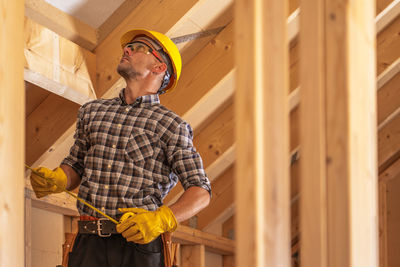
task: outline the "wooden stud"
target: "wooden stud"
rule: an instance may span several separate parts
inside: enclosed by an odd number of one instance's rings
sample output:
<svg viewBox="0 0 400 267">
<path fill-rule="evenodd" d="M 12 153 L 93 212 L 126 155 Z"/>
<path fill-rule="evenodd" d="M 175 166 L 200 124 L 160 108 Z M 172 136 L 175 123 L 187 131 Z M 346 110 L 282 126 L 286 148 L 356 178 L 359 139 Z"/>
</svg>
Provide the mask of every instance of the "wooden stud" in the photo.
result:
<svg viewBox="0 0 400 267">
<path fill-rule="evenodd" d="M 301 4 L 301 33 L 300 40 L 302 44 L 301 55 L 301 82 L 302 88 L 301 107 L 301 170 L 301 201 L 302 265 L 311 267 L 342 266 L 366 266 L 376 267 L 378 263 L 376 219 L 377 215 L 376 152 L 376 103 L 375 42 L 374 1 L 345 1 L 338 6 L 337 2 L 305 0 Z"/>
<path fill-rule="evenodd" d="M 182 245 L 180 246 L 181 252 L 181 266 L 184 267 L 205 267 L 205 249 L 204 245 Z"/>
<path fill-rule="evenodd" d="M 25 93 L 23 81 L 23 68 L 24 64 L 23 53 L 23 30 L 24 8 L 24 1 L 14 1 L 0 0 L 0 31 L 1 35 L 0 50 L 0 168 L 2 171 L 0 178 L 0 226 L 1 230 L 0 241 L 0 266 L 11 266 L 20 267 L 24 266 L 24 185 L 24 169 L 23 165 L 24 155 L 24 121 L 25 111 L 24 109 Z"/>
<path fill-rule="evenodd" d="M 235 112 L 237 145 L 235 194 L 237 207 L 236 218 L 237 266 L 290 266 L 290 213 L 289 178 L 289 135 L 288 92 L 288 43 L 286 30 L 287 5 L 286 1 L 239 1 L 236 4 L 235 46 L 241 48 L 236 51 L 237 83 L 235 102 Z"/>
</svg>

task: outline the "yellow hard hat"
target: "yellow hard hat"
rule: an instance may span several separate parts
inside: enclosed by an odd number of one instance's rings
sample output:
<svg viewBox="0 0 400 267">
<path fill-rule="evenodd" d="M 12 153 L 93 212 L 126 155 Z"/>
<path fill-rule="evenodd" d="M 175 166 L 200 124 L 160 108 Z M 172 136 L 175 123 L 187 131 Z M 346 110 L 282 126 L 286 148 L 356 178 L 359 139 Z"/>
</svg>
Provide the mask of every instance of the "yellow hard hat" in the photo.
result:
<svg viewBox="0 0 400 267">
<path fill-rule="evenodd" d="M 161 33 L 144 29 L 134 29 L 129 31 L 122 35 L 120 42 L 121 42 L 122 49 L 137 36 L 142 35 L 146 36 L 158 42 L 165 52 L 169 57 L 172 65 L 173 71 L 171 75 L 169 83 L 163 90 L 165 92 L 172 91 L 176 86 L 180 76 L 182 67 L 182 63 L 181 56 L 177 47 L 168 37 Z"/>
</svg>

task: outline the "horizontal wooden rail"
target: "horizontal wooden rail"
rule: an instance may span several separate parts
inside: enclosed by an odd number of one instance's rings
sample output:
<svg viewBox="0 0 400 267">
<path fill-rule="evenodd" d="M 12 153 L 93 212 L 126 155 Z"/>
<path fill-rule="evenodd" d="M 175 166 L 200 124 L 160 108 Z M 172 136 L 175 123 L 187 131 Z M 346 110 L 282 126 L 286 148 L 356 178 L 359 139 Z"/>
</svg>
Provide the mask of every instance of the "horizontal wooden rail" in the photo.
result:
<svg viewBox="0 0 400 267">
<path fill-rule="evenodd" d="M 206 250 L 212 252 L 223 255 L 233 255 L 235 252 L 235 241 L 224 237 L 208 233 L 189 227 L 183 225 L 179 225 L 175 232 L 173 234 L 172 238 L 173 242 L 176 242 L 182 244 L 193 244 L 191 245 L 197 244 L 204 245 Z"/>
</svg>

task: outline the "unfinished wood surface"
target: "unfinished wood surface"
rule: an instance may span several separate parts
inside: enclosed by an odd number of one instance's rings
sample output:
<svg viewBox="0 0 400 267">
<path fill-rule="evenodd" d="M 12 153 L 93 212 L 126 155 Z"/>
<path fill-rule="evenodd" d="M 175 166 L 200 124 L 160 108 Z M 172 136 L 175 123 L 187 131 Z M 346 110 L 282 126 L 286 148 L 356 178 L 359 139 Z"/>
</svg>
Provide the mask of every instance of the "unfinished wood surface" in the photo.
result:
<svg viewBox="0 0 400 267">
<path fill-rule="evenodd" d="M 378 14 L 375 20 L 376 22 L 376 30 L 378 33 L 380 32 L 388 26 L 400 13 L 400 1 L 398 0 L 393 0 L 384 10 Z"/>
<path fill-rule="evenodd" d="M 32 265 L 32 224 L 32 206 L 31 199 L 29 198 L 25 198 L 25 206 L 24 219 L 25 219 L 24 223 L 25 229 L 24 233 L 25 237 L 24 239 L 25 247 L 25 258 L 24 256 L 25 261 L 24 266 L 27 267 L 31 267 Z"/>
<path fill-rule="evenodd" d="M 380 124 L 396 110 L 400 105 L 400 73 L 398 72 L 395 76 L 386 83 L 378 92 L 377 98 L 378 106 L 378 125 Z"/>
<path fill-rule="evenodd" d="M 70 127 L 75 124 L 79 105 L 74 103 L 54 94 L 50 94 L 26 119 L 26 147 L 25 145 L 26 153 L 26 163 L 30 165 L 34 162 L 53 145 L 56 140 Z"/>
<path fill-rule="evenodd" d="M 96 59 L 95 55 L 76 44 L 62 37 L 28 18 L 25 18 L 25 47 L 24 51 L 25 57 L 25 72 L 24 76 L 26 80 L 54 93 L 67 98 L 80 104 L 96 98 L 94 91 Z"/>
<path fill-rule="evenodd" d="M 25 112 L 24 108 L 25 94 L 23 79 L 23 20 L 24 8 L 23 1 L 14 1 L 0 0 L 0 37 L 2 41 L 0 43 L 0 167 L 3 171 L 0 177 L 0 226 L 1 230 L 0 239 L 0 266 L 13 266 L 20 267 L 24 266 L 24 210 L 24 174 L 23 170 L 24 148 L 24 120 Z"/>
<path fill-rule="evenodd" d="M 182 75 L 176 88 L 171 92 L 160 97 L 162 103 L 166 106 L 174 110 L 177 114 L 182 115 L 186 112 L 209 91 L 224 77 L 232 70 L 234 65 L 233 58 L 233 49 L 232 45 L 233 41 L 233 23 L 231 23 L 223 30 L 196 55 L 182 70 Z"/>
<path fill-rule="evenodd" d="M 376 164 L 377 160 L 376 147 L 376 103 L 375 44 L 374 1 L 353 2 L 347 0 L 342 6 L 330 1 L 321 2 L 310 0 L 302 2 L 301 37 L 302 46 L 301 57 L 305 59 L 301 66 L 301 78 L 302 90 L 301 107 L 302 111 L 301 120 L 302 177 L 301 186 L 302 211 L 301 215 L 302 251 L 301 261 L 304 266 L 372 266 L 376 267 L 378 263 L 377 242 L 377 203 Z"/>
<path fill-rule="evenodd" d="M 236 205 L 236 218 L 237 266 L 290 266 L 290 228 L 289 163 L 289 117 L 287 100 L 288 96 L 288 42 L 286 33 L 287 1 L 238 1 L 236 4 L 235 46 L 240 48 L 235 52 L 237 69 L 237 85 L 235 101 L 235 112 L 237 144 L 235 189 Z"/>
<path fill-rule="evenodd" d="M 233 184 L 234 180 L 234 166 L 232 166 L 224 172 L 219 178 L 214 181 L 211 185 L 213 196 L 209 205 L 204 209 L 197 214 L 197 229 L 203 229 L 234 202 L 234 188 Z"/>
<path fill-rule="evenodd" d="M 377 37 L 377 55 L 376 53 L 377 61 L 377 71 L 378 75 L 381 73 L 396 60 L 400 57 L 400 49 L 398 49 L 400 46 L 400 35 L 398 34 L 400 26 L 400 15 L 397 18 L 382 31 L 381 31 Z"/>
<path fill-rule="evenodd" d="M 119 25 L 143 0 L 125 0 L 105 21 L 98 29 L 97 31 L 98 37 L 98 43 L 100 43 Z"/>
<path fill-rule="evenodd" d="M 200 245 L 204 245 L 206 250 L 212 252 L 223 255 L 230 255 L 234 254 L 235 250 L 235 242 L 229 239 L 223 237 L 208 233 L 182 225 L 179 225 L 175 232 L 173 234 L 172 238 L 173 242 L 177 242 L 181 244 L 189 244 L 193 245 L 196 244 Z"/>
<path fill-rule="evenodd" d="M 398 173 L 396 174 L 392 173 L 391 179 L 387 179 L 385 183 L 386 191 L 384 192 L 385 200 L 385 210 L 386 236 L 386 251 L 382 251 L 382 254 L 386 252 L 386 256 L 385 260 L 387 264 L 386 266 L 389 267 L 400 266 L 400 256 L 398 252 L 400 247 L 400 231 L 399 227 L 400 219 L 400 213 L 398 207 L 400 199 L 400 180 L 399 163 L 397 162 L 394 167 Z"/>
<path fill-rule="evenodd" d="M 92 27 L 70 15 L 63 12 L 59 9 L 51 5 L 44 0 L 25 0 L 25 15 L 29 18 L 35 21 L 45 27 L 84 48 L 91 51 L 97 46 L 97 33 L 96 29 Z"/>
<path fill-rule="evenodd" d="M 232 216 L 222 224 L 222 233 L 223 237 L 229 238 L 234 240 L 234 228 L 235 230 L 234 223 L 234 216 Z M 227 256 L 223 256 L 223 267 L 233 267 L 235 266 L 235 262 L 234 255 L 225 255 Z"/>
<path fill-rule="evenodd" d="M 130 30 L 133 28 L 146 28 L 165 33 L 198 1 L 194 0 L 183 1 L 168 0 L 166 1 L 141 1 L 138 5 L 98 46 L 95 50 L 97 58 L 97 83 L 96 96 L 101 97 L 119 78 L 116 68 L 121 58 L 122 52 L 120 44 L 120 38 L 125 32 Z M 175 12 L 170 12 L 172 10 Z"/>
<path fill-rule="evenodd" d="M 400 244 L 398 242 L 400 232 L 398 230 L 398 226 L 400 217 L 397 206 L 398 207 L 400 184 L 400 160 L 398 160 L 394 163 L 379 176 L 379 210 L 380 256 L 380 267 L 393 267 L 398 265 L 400 261 L 400 258 L 397 252 Z"/>
<path fill-rule="evenodd" d="M 181 254 L 181 266 L 184 267 L 205 267 L 205 249 L 204 245 L 182 245 L 180 246 Z"/>
<path fill-rule="evenodd" d="M 379 171 L 381 172 L 387 168 L 391 164 L 400 157 L 400 114 L 394 118 L 384 127 L 379 131 L 378 138 L 378 157 Z"/>
</svg>

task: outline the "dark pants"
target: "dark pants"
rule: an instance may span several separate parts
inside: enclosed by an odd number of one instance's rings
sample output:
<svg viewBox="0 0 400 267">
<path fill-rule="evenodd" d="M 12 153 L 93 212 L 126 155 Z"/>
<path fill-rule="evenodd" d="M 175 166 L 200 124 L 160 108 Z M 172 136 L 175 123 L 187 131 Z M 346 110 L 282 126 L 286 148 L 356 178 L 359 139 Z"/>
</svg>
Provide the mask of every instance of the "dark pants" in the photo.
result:
<svg viewBox="0 0 400 267">
<path fill-rule="evenodd" d="M 114 234 L 109 237 L 102 237 L 92 234 L 79 234 L 76 238 L 72 252 L 69 255 L 69 262 L 68 267 L 164 267 L 163 256 L 163 246 L 161 236 L 148 244 L 141 245 L 131 242 L 127 242 L 126 239 L 119 234 Z"/>
</svg>

